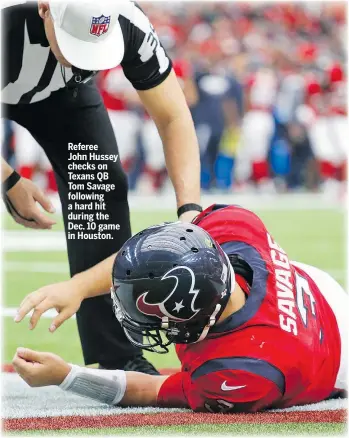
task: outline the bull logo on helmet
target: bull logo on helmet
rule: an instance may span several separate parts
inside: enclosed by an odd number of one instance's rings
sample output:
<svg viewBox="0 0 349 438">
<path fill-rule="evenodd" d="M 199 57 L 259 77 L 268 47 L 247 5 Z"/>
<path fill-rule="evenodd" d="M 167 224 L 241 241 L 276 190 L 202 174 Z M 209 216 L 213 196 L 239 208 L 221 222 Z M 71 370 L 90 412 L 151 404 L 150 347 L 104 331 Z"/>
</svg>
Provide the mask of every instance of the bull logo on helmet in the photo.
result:
<svg viewBox="0 0 349 438">
<path fill-rule="evenodd" d="M 174 321 L 183 322 L 191 319 L 202 309 L 195 309 L 195 301 L 199 292 L 199 289 L 194 289 L 195 285 L 195 277 L 194 273 L 190 268 L 183 266 L 177 266 L 168 271 L 161 279 L 161 281 L 171 278 L 175 278 L 176 282 L 173 289 L 167 297 L 162 301 L 158 303 L 148 303 L 146 300 L 149 290 L 138 297 L 136 304 L 138 309 L 144 314 L 157 317 L 161 319 L 165 316 Z M 188 296 L 193 295 L 189 306 L 184 303 L 186 296 L 182 291 L 181 296 L 184 298 L 180 298 L 176 301 L 174 298 L 175 291 L 179 288 L 183 290 L 185 287 L 184 280 L 187 284 L 188 277 L 179 276 L 172 274 L 176 271 L 185 269 L 190 275 L 190 281 L 191 283 L 188 292 Z M 184 315 L 181 318 L 180 315 Z"/>
</svg>

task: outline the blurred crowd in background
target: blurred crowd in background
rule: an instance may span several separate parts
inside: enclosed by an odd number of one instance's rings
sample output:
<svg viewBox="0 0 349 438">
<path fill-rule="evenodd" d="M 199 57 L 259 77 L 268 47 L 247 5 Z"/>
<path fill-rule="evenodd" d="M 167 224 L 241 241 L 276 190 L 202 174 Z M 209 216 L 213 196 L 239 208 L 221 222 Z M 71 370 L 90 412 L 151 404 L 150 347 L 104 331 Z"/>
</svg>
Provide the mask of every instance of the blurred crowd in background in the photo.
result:
<svg viewBox="0 0 349 438">
<path fill-rule="evenodd" d="M 201 181 L 203 191 L 217 192 L 258 191 L 330 191 L 344 186 L 348 145 L 346 55 L 346 2 L 277 3 L 193 2 L 172 1 L 157 3 L 146 2 L 141 5 L 149 17 L 165 49 L 173 59 L 174 69 L 181 84 L 193 117 L 200 147 L 202 168 Z M 97 80 L 117 138 L 121 160 L 129 179 L 130 189 L 143 193 L 166 191 L 169 185 L 161 142 L 154 123 L 143 110 L 137 94 L 125 77 L 121 67 L 100 73 Z M 40 178 L 48 191 L 56 191 L 54 177 L 49 163 L 41 150 L 25 129 L 6 121 L 3 140 L 3 147 L 22 176 Z"/>
</svg>

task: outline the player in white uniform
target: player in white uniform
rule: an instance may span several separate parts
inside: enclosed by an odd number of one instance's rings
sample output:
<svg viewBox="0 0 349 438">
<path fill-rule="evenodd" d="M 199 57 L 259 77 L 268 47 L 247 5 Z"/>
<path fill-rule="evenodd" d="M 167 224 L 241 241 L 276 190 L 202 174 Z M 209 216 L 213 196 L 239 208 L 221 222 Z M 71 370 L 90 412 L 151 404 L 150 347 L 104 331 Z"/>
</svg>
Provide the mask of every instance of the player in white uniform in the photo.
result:
<svg viewBox="0 0 349 438">
<path fill-rule="evenodd" d="M 112 124 L 117 141 L 121 160 L 124 170 L 128 171 L 137 152 L 137 137 L 140 127 L 140 117 L 134 109 L 135 101 L 138 107 L 141 105 L 140 101 L 136 92 L 129 81 L 125 76 L 121 66 L 101 72 L 99 76 L 99 86 L 104 103 L 108 111 L 108 114 Z"/>
<path fill-rule="evenodd" d="M 267 160 L 270 144 L 274 131 L 274 122 L 272 114 L 272 107 L 276 98 L 277 88 L 277 80 L 274 73 L 266 67 L 256 72 L 247 84 L 248 92 L 248 108 L 243 120 L 242 129 L 242 144 L 237 156 L 237 173 L 245 161 L 249 164 L 249 173 L 253 181 L 257 183 L 261 183 L 268 180 L 269 174 Z M 249 176 L 247 170 L 245 176 Z"/>
<path fill-rule="evenodd" d="M 30 179 L 32 179 L 38 176 L 42 177 L 43 181 L 42 182 L 43 189 L 49 194 L 57 194 L 57 189 L 54 174 L 51 164 L 44 151 L 43 150 L 29 132 L 29 131 L 17 123 L 13 122 L 14 129 L 15 151 L 16 161 L 18 172 L 21 176 Z"/>
</svg>

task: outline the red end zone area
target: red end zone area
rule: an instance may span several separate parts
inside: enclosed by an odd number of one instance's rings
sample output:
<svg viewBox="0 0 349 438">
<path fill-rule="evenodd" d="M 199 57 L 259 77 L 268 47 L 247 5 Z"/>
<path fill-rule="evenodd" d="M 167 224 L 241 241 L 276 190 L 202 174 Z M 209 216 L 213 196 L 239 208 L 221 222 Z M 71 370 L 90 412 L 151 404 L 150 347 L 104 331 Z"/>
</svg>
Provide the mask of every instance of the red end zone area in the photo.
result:
<svg viewBox="0 0 349 438">
<path fill-rule="evenodd" d="M 155 414 L 123 414 L 108 416 L 94 416 L 90 417 L 82 416 L 58 417 L 13 419 L 4 420 L 3 424 L 4 430 L 12 431 L 33 430 L 60 430 L 90 428 L 127 427 L 185 425 L 198 424 L 228 424 L 232 423 L 249 424 L 301 423 L 344 423 L 346 420 L 346 409 L 332 411 L 292 412 L 275 413 L 277 412 L 249 414 L 223 414 L 189 413 L 169 413 L 167 412 Z"/>
</svg>

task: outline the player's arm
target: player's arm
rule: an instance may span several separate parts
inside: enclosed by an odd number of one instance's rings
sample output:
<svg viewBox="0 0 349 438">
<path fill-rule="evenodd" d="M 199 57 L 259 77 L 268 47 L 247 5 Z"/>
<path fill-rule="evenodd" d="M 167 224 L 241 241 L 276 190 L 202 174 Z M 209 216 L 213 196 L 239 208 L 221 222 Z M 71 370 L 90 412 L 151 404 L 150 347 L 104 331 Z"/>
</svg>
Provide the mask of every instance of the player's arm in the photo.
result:
<svg viewBox="0 0 349 438">
<path fill-rule="evenodd" d="M 116 254 L 113 254 L 106 259 L 89 269 L 74 276 L 67 281 L 57 283 L 45 286 L 27 295 L 20 305 L 14 321 L 19 322 L 31 311 L 34 310 L 30 320 L 29 327 L 33 329 L 44 312 L 50 309 L 56 309 L 58 314 L 53 320 L 50 327 L 51 332 L 55 331 L 63 322 L 77 312 L 83 300 L 89 298 L 109 293 L 111 285 L 111 276 L 112 268 Z"/>
<path fill-rule="evenodd" d="M 189 403 L 191 408 L 196 411 L 221 412 L 255 412 L 263 410 L 272 406 L 281 398 L 284 392 L 285 388 L 284 378 L 281 372 L 267 362 L 250 358 L 223 358 L 225 359 L 213 360 L 206 363 L 193 373 L 191 377 L 191 385 L 187 394 Z M 230 360 L 232 369 L 221 369 L 226 366 Z"/>
<path fill-rule="evenodd" d="M 13 360 L 14 368 L 27 384 L 33 387 L 38 387 L 54 385 L 60 386 L 63 390 L 101 402 L 111 405 L 134 406 L 155 406 L 159 404 L 158 395 L 160 388 L 170 376 L 154 376 L 142 373 L 117 370 L 105 370 L 86 368 L 68 364 L 60 357 L 51 353 L 43 353 L 19 347 Z M 185 400 L 181 406 L 186 406 Z M 180 380 L 177 385 L 181 385 Z"/>
</svg>

